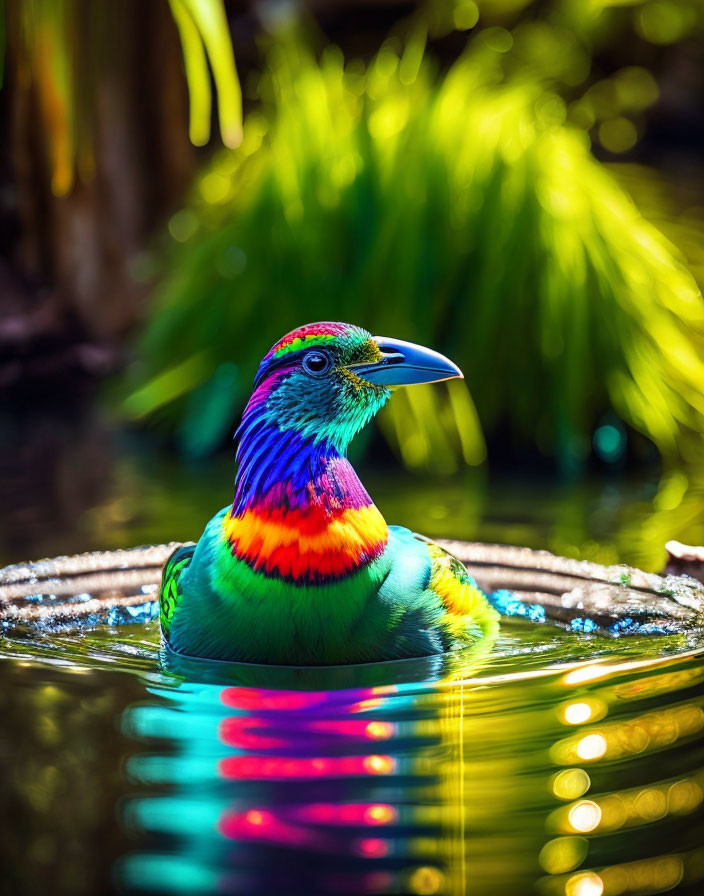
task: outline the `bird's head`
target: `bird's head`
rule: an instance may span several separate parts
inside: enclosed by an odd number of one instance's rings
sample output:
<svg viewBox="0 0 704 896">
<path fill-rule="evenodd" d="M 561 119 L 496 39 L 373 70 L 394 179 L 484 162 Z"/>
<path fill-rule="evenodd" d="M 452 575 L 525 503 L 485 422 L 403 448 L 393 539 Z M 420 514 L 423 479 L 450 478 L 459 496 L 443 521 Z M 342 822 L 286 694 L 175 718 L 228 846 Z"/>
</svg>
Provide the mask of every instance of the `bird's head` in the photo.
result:
<svg viewBox="0 0 704 896">
<path fill-rule="evenodd" d="M 379 410 L 390 397 L 390 387 L 433 382 L 463 376 L 458 367 L 439 353 L 405 341 L 373 336 L 362 328 L 345 323 L 321 322 L 300 327 L 280 339 L 264 357 L 255 380 L 253 393 L 243 419 L 244 427 L 255 418 L 275 426 L 278 430 L 295 433 L 304 438 L 333 445 L 340 453 L 344 453 L 351 439 Z"/>
</svg>

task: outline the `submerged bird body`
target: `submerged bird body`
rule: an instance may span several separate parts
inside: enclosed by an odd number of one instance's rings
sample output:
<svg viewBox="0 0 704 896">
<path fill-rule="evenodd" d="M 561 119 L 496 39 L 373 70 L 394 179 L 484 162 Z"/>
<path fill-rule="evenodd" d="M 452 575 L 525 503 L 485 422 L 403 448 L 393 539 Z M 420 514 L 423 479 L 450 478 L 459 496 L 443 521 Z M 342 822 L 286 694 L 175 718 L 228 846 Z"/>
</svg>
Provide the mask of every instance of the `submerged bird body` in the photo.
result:
<svg viewBox="0 0 704 896">
<path fill-rule="evenodd" d="M 497 616 L 460 563 L 437 546 L 400 527 L 387 526 L 345 455 L 351 439 L 381 408 L 390 395 L 388 385 L 431 381 L 461 374 L 443 356 L 400 341 L 375 339 L 362 329 L 345 324 L 319 323 L 298 329 L 278 342 L 263 360 L 238 432 L 238 469 L 234 502 L 211 519 L 197 545 L 177 549 L 165 566 L 160 597 L 162 631 L 169 646 L 179 653 L 207 658 L 289 665 L 343 664 L 432 655 L 470 644 L 497 628 Z"/>
</svg>

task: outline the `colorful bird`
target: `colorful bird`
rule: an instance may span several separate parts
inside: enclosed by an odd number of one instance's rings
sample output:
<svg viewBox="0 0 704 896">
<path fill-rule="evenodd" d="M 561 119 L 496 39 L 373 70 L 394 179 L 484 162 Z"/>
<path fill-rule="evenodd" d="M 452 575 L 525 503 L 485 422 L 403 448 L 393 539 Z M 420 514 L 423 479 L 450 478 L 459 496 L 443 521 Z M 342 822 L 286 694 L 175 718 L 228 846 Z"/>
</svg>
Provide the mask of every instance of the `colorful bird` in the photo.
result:
<svg viewBox="0 0 704 896">
<path fill-rule="evenodd" d="M 498 630 L 498 616 L 461 563 L 435 544 L 399 526 L 388 526 L 346 457 L 351 438 L 370 421 L 390 397 L 390 387 L 439 381 L 463 376 L 457 366 L 437 352 L 400 340 L 372 336 L 362 328 L 348 324 L 324 322 L 304 326 L 281 338 L 263 359 L 236 435 L 238 465 L 234 501 L 211 519 L 197 545 L 178 548 L 165 565 L 159 598 L 162 633 L 168 646 L 177 653 L 212 659 L 286 665 L 320 665 L 360 663 L 437 654 L 474 643 Z"/>
</svg>

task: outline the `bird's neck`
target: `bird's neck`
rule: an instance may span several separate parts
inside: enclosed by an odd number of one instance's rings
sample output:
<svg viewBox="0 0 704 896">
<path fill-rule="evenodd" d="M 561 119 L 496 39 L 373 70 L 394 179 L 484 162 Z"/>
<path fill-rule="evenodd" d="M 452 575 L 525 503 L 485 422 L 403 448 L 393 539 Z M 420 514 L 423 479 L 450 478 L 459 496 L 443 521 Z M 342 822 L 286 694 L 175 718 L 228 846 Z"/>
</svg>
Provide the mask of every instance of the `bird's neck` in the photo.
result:
<svg viewBox="0 0 704 896">
<path fill-rule="evenodd" d="M 239 466 L 233 505 L 224 522 L 224 531 L 233 556 L 265 575 L 302 584 L 326 584 L 350 575 L 377 559 L 386 547 L 388 531 L 385 521 L 367 493 L 343 451 L 328 442 L 300 436 L 262 421 L 260 425 L 241 429 L 238 453 Z"/>
</svg>

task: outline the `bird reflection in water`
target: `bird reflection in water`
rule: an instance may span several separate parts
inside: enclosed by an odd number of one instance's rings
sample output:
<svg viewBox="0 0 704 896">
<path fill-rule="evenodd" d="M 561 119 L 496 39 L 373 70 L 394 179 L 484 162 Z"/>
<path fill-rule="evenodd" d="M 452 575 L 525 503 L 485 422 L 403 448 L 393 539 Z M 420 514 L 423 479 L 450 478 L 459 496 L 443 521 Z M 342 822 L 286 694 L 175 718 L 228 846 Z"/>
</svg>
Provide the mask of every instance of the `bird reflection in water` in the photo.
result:
<svg viewBox="0 0 704 896">
<path fill-rule="evenodd" d="M 237 842 L 290 848 L 315 855 L 321 873 L 314 876 L 319 887 L 336 891 L 374 892 L 392 887 L 393 870 L 368 869 L 371 861 L 406 854 L 399 836 L 399 807 L 389 802 L 389 780 L 398 770 L 398 759 L 383 751 L 395 734 L 396 724 L 368 717 L 386 699 L 396 696 L 397 688 L 389 686 L 346 692 L 343 701 L 329 692 L 264 692 L 251 689 L 225 688 L 220 696 L 224 704 L 246 714 L 225 717 L 218 730 L 222 743 L 239 751 L 218 761 L 218 775 L 232 782 L 256 781 L 263 791 L 272 782 L 276 787 L 254 806 L 232 805 L 221 814 L 217 828 L 226 838 Z M 278 886 L 292 882 L 288 872 Z M 338 867 L 341 859 L 346 861 L 348 868 Z"/>
<path fill-rule="evenodd" d="M 138 843 L 115 870 L 123 889 L 131 893 L 334 894 L 392 893 L 485 894 L 537 892 L 550 896 L 610 896 L 671 891 L 697 893 L 704 877 L 704 776 L 701 751 L 704 728 L 704 671 L 701 656 L 648 659 L 641 662 L 589 662 L 531 672 L 490 661 L 479 671 L 477 659 L 450 671 L 415 661 L 351 670 L 268 670 L 266 682 L 250 668 L 229 669 L 227 683 L 199 679 L 190 669 L 182 680 L 149 684 L 150 701 L 125 712 L 124 732 L 149 746 L 129 761 L 127 772 L 135 792 L 122 806 L 123 824 Z"/>
<path fill-rule="evenodd" d="M 133 783 L 150 789 L 125 801 L 122 820 L 132 835 L 158 847 L 131 854 L 121 861 L 116 872 L 123 888 L 132 891 L 207 893 L 337 893 L 420 892 L 441 892 L 446 876 L 446 858 L 438 847 L 444 822 L 439 816 L 419 828 L 413 817 L 414 806 L 435 791 L 442 768 L 429 766 L 419 776 L 416 761 L 419 747 L 440 747 L 443 738 L 437 725 L 418 732 L 428 722 L 427 687 L 404 684 L 353 685 L 336 690 L 295 690 L 237 684 L 224 685 L 188 680 L 173 686 L 148 687 L 156 701 L 128 708 L 122 723 L 131 738 L 167 745 L 167 749 L 133 756 L 126 769 Z M 331 681 L 369 675 L 360 666 L 355 674 L 347 670 L 316 671 L 305 677 Z M 416 680 L 426 677 L 435 660 L 410 661 L 423 668 Z"/>
</svg>

